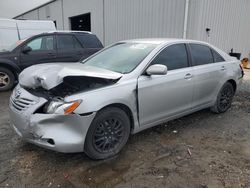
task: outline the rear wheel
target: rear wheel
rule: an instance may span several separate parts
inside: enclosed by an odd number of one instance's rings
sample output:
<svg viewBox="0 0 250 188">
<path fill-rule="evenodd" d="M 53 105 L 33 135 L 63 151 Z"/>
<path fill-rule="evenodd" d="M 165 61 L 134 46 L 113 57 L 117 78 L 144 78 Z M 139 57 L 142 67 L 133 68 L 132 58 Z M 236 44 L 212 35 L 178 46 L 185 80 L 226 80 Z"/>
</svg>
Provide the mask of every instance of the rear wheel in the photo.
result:
<svg viewBox="0 0 250 188">
<path fill-rule="evenodd" d="M 213 112 L 218 113 L 223 113 L 227 111 L 231 106 L 232 101 L 235 93 L 234 89 L 231 83 L 227 82 L 222 87 L 217 97 L 216 103 L 215 104 L 211 109 Z"/>
<path fill-rule="evenodd" d="M 90 158 L 95 159 L 103 159 L 111 157 L 119 153 L 128 140 L 130 133 L 130 122 L 129 118 L 126 113 L 122 110 L 118 108 L 114 107 L 110 107 L 103 110 L 98 113 L 92 123 L 88 131 L 85 142 L 85 149 L 84 147 L 85 152 Z"/>
<path fill-rule="evenodd" d="M 12 89 L 14 85 L 15 79 L 15 77 L 13 73 L 8 69 L 1 67 L 0 68 L 0 91 L 6 91 Z"/>
</svg>

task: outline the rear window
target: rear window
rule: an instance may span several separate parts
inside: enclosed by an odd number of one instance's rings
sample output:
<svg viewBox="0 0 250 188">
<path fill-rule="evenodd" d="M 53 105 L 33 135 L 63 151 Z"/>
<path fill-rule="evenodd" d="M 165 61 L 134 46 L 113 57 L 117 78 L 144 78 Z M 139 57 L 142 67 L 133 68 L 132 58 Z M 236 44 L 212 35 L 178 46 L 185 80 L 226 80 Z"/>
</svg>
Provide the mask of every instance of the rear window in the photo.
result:
<svg viewBox="0 0 250 188">
<path fill-rule="evenodd" d="M 76 40 L 74 36 L 70 35 L 58 35 L 57 38 L 57 45 L 59 50 L 69 50 L 77 48 L 81 48 L 81 47 L 80 43 Z"/>
<path fill-rule="evenodd" d="M 190 48 L 193 61 L 194 65 L 195 66 L 199 65 L 203 65 L 213 63 L 213 58 L 210 48 L 208 46 L 197 44 L 190 44 Z"/>
<path fill-rule="evenodd" d="M 224 62 L 225 60 L 219 53 L 212 49 L 211 49 L 214 59 L 215 64 L 217 62 Z"/>
<path fill-rule="evenodd" d="M 103 45 L 102 44 L 96 36 L 91 34 L 77 34 L 76 36 L 78 39 L 82 44 L 85 48 L 103 48 Z"/>
</svg>

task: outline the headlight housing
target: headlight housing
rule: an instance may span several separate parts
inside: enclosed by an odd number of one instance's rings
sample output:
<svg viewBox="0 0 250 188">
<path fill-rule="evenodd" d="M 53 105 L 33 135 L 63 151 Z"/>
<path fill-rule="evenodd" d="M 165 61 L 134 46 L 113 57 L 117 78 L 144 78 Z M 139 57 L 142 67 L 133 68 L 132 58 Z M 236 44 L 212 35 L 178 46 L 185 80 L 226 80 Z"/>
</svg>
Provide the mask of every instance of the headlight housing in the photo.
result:
<svg viewBox="0 0 250 188">
<path fill-rule="evenodd" d="M 51 101 L 45 108 L 46 113 L 51 114 L 62 114 L 66 115 L 70 114 L 80 105 L 82 101 L 80 100 L 78 100 L 70 102 L 66 102 L 62 100 L 59 99 L 55 99 Z"/>
</svg>

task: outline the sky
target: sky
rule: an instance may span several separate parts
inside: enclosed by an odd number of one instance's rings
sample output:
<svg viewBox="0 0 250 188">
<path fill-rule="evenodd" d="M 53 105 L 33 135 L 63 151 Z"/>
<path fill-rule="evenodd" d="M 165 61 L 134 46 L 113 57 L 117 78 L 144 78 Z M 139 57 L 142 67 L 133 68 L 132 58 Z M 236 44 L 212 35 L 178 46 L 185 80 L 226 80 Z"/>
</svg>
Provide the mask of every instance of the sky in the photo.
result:
<svg viewBox="0 0 250 188">
<path fill-rule="evenodd" d="M 0 0 L 0 18 L 12 18 L 16 16 L 32 9 L 38 6 L 50 1 L 51 0 Z"/>
</svg>

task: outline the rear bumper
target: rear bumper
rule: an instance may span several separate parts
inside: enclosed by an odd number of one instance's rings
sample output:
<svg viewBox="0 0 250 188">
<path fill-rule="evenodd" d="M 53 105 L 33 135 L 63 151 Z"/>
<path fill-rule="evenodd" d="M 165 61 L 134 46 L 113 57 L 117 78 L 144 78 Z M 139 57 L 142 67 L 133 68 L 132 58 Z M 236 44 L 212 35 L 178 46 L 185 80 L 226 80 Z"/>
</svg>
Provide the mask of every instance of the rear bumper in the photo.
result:
<svg viewBox="0 0 250 188">
<path fill-rule="evenodd" d="M 84 148 L 84 144 L 86 135 L 89 127 L 91 123 L 94 118 L 96 113 L 91 114 L 86 116 L 82 116 L 75 114 L 68 115 L 46 114 L 32 114 L 28 116 L 23 113 L 18 112 L 17 110 L 10 105 L 10 114 L 11 124 L 18 135 L 28 142 L 35 144 L 44 148 L 56 151 L 65 153 L 82 152 Z"/>
</svg>

